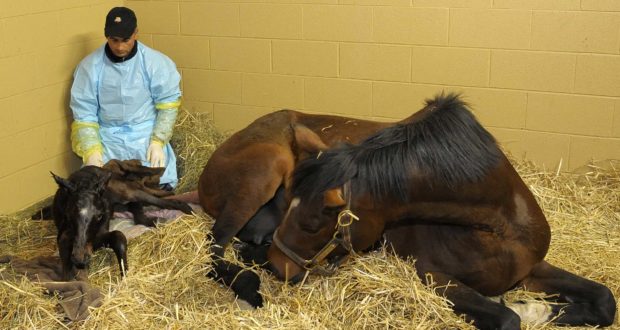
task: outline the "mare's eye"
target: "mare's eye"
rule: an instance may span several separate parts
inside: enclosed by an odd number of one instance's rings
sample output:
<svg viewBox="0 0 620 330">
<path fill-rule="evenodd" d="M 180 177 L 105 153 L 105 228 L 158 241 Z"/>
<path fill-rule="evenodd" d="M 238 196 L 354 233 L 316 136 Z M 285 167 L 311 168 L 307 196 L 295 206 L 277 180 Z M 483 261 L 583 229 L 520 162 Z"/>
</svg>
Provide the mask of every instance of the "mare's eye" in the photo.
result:
<svg viewBox="0 0 620 330">
<path fill-rule="evenodd" d="M 304 221 L 304 222 L 299 223 L 299 225 L 300 229 L 306 232 L 313 234 L 318 232 L 322 227 L 320 224 L 320 221 L 316 218 L 312 218 L 314 219 Z"/>
<path fill-rule="evenodd" d="M 323 215 L 332 217 L 333 216 L 337 216 L 340 211 L 341 211 L 341 207 L 337 206 L 338 207 L 324 207 L 322 211 L 322 213 Z"/>
</svg>

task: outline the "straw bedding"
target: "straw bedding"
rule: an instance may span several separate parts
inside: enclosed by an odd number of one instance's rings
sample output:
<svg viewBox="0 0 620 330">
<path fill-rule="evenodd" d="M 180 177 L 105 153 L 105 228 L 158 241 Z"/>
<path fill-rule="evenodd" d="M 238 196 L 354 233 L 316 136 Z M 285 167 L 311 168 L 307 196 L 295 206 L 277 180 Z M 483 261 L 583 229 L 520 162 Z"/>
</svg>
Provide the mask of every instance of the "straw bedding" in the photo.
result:
<svg viewBox="0 0 620 330">
<path fill-rule="evenodd" d="M 256 270 L 262 279 L 261 290 L 266 302 L 263 308 L 254 311 L 235 301 L 233 294 L 205 276 L 210 258 L 206 234 L 214 221 L 204 214 L 186 216 L 130 241 L 128 256 L 131 269 L 127 278 L 121 280 L 112 251 L 99 250 L 92 259 L 90 278 L 91 284 L 100 288 L 105 297 L 103 305 L 91 311 L 91 317 L 83 322 L 66 323 L 56 306 L 56 298 L 43 294 L 41 288 L 28 281 L 0 281 L 0 329 L 18 328 L 55 329 L 61 328 L 132 329 L 261 329 L 335 329 L 386 328 L 409 329 L 474 329 L 452 312 L 447 302 L 422 284 L 416 275 L 414 260 L 405 261 L 385 253 L 382 249 L 347 262 L 333 277 L 308 276 L 301 285 L 290 286 L 277 281 L 261 270 Z M 552 241 L 547 260 L 570 271 L 607 285 L 616 297 L 620 296 L 620 173 L 615 168 L 605 169 L 592 167 L 589 173 L 578 175 L 543 172 L 528 162 L 514 161 L 516 168 L 536 196 L 552 227 Z M 210 154 L 225 137 L 214 129 L 207 119 L 183 111 L 173 141 L 179 157 L 181 178 L 178 192 L 194 189 L 203 165 Z M 55 229 L 51 221 L 31 221 L 22 216 L 0 216 L 0 254 L 14 254 L 24 258 L 55 253 Z M 517 291 L 506 294 L 506 300 L 534 299 L 539 295 Z M 524 325 L 523 329 L 561 329 L 550 324 Z M 226 257 L 236 262 L 236 255 L 231 250 Z"/>
</svg>

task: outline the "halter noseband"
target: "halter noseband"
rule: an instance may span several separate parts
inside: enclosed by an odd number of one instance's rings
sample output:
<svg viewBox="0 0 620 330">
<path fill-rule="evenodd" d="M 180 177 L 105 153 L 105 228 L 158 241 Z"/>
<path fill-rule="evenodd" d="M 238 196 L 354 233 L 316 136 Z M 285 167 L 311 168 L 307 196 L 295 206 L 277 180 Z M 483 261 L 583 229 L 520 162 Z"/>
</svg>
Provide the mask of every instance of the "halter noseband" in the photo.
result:
<svg viewBox="0 0 620 330">
<path fill-rule="evenodd" d="M 289 258 L 299 266 L 311 272 L 317 272 L 323 275 L 332 275 L 340 264 L 347 259 L 348 256 L 355 253 L 351 241 L 350 224 L 360 219 L 350 209 L 350 182 L 347 182 L 343 187 L 345 198 L 347 198 L 347 207 L 338 214 L 336 229 L 335 233 L 325 246 L 310 259 L 304 259 L 285 245 L 278 237 L 278 228 L 273 235 L 273 243 Z M 348 253 L 326 266 L 322 266 L 321 263 L 337 246 L 342 246 Z M 286 216 L 288 219 L 289 212 Z"/>
</svg>

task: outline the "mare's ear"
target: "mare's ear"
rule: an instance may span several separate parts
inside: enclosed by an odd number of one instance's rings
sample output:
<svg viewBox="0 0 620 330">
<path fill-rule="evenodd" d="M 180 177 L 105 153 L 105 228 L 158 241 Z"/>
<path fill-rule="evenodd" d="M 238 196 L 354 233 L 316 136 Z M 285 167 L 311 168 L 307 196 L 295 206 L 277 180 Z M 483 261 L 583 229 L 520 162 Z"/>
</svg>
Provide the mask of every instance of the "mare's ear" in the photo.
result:
<svg viewBox="0 0 620 330">
<path fill-rule="evenodd" d="M 62 188 L 66 189 L 72 192 L 75 191 L 75 187 L 70 181 L 59 176 L 50 171 L 51 174 L 55 181 L 61 189 Z"/>
<path fill-rule="evenodd" d="M 313 153 L 318 153 L 319 151 L 326 150 L 328 147 L 321 139 L 318 135 L 308 128 L 300 124 L 292 124 L 293 132 L 294 130 L 295 140 L 300 152 Z"/>
<path fill-rule="evenodd" d="M 327 190 L 324 194 L 324 205 L 327 207 L 332 207 L 332 208 L 345 206 L 346 205 L 346 201 L 344 200 L 342 192 L 342 188 L 338 187 L 340 188 L 336 188 L 329 190 Z"/>
</svg>

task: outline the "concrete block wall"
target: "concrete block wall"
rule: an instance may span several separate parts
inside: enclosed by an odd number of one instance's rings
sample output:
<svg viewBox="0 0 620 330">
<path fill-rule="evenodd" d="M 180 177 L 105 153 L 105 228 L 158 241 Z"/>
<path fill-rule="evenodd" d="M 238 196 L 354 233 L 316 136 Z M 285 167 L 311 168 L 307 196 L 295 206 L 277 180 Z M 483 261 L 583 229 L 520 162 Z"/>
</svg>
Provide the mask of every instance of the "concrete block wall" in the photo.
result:
<svg viewBox="0 0 620 330">
<path fill-rule="evenodd" d="M 525 157 L 549 169 L 575 170 L 593 160 L 620 159 L 620 2 L 591 0 L 264 0 L 148 1 L 129 0 L 125 4 L 135 9 L 141 17 L 162 18 L 164 25 L 152 20 L 141 25 L 143 36 L 174 59 L 182 71 L 185 105 L 191 109 L 210 113 L 219 129 L 232 131 L 242 128 L 258 116 L 284 107 L 319 113 L 333 113 L 379 120 L 398 120 L 421 108 L 424 99 L 442 91 L 461 91 L 471 104 L 482 123 L 517 157 Z"/>
<path fill-rule="evenodd" d="M 462 91 L 483 124 L 517 157 L 525 157 L 549 169 L 573 170 L 593 160 L 620 159 L 620 2 L 615 0 L 131 0 L 121 1 L 87 0 L 27 1 L 4 1 L 0 3 L 0 129 L 0 185 L 0 213 L 17 210 L 53 193 L 49 170 L 64 174 L 76 169 L 80 161 L 70 153 L 68 126 L 70 119 L 67 99 L 72 71 L 80 59 L 102 43 L 103 18 L 111 6 L 125 5 L 134 9 L 138 16 L 141 41 L 171 56 L 181 72 L 185 106 L 192 111 L 208 112 L 221 130 L 238 130 L 262 114 L 286 107 L 316 113 L 331 113 L 370 119 L 391 121 L 401 119 L 421 108 L 424 100 L 442 91 Z"/>
<path fill-rule="evenodd" d="M 105 15 L 112 6 L 122 5 L 123 1 L 99 0 L 34 0 L 24 1 L 2 0 L 0 4 L 0 188 L 0 213 L 5 214 L 19 210 L 52 195 L 57 186 L 51 177 L 50 171 L 65 176 L 79 167 L 80 160 L 72 154 L 69 139 L 70 111 L 68 107 L 68 97 L 74 68 L 81 59 L 104 42 L 103 29 Z"/>
</svg>

